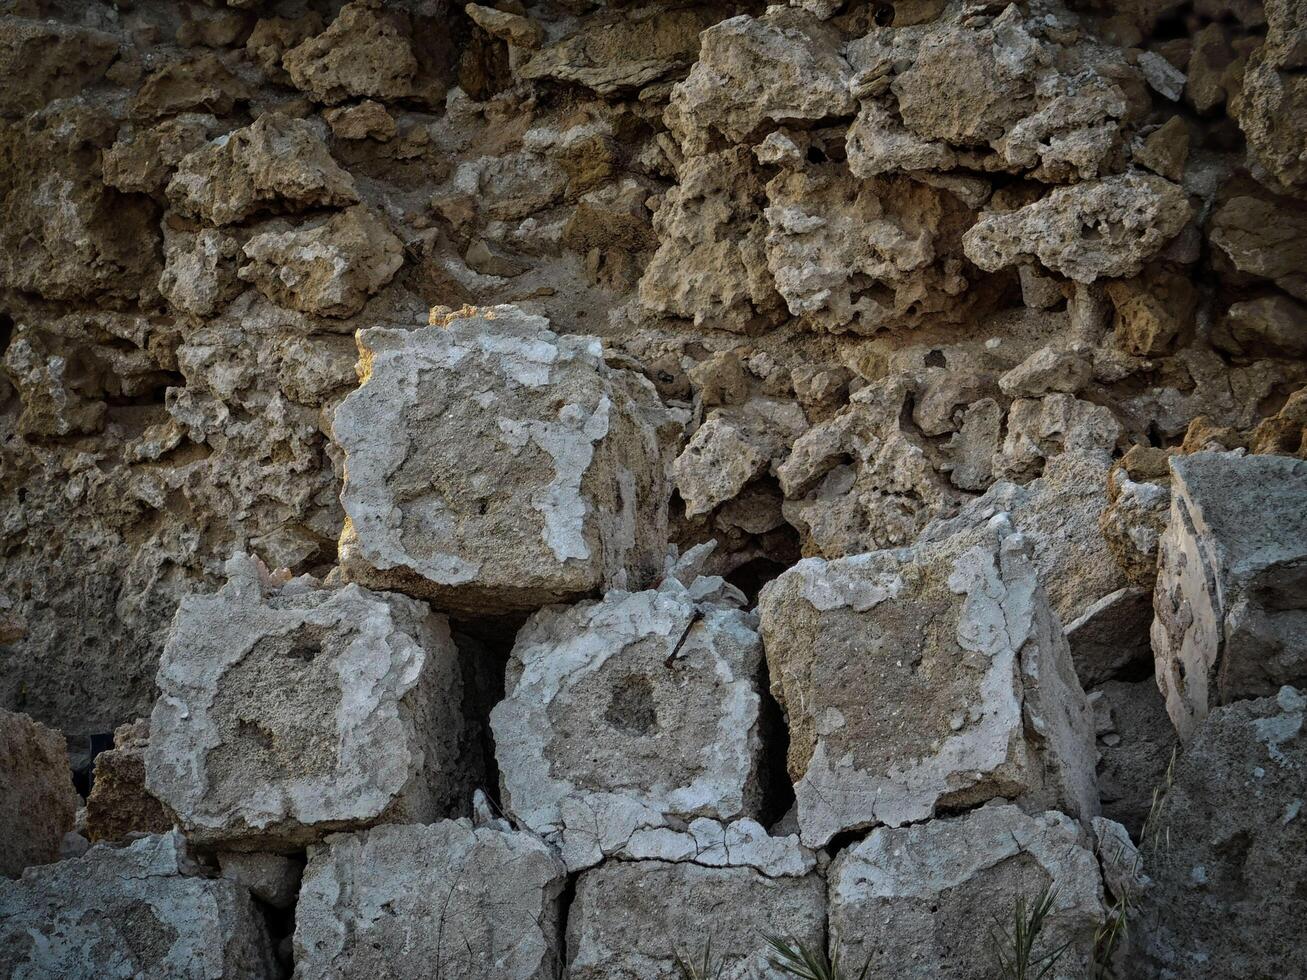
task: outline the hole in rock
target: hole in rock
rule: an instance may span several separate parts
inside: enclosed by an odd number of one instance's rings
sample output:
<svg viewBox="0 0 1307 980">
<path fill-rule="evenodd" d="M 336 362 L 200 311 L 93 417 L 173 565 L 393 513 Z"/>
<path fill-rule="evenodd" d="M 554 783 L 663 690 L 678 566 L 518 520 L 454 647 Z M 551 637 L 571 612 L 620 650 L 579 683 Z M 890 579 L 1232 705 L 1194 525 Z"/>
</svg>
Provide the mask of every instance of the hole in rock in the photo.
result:
<svg viewBox="0 0 1307 980">
<path fill-rule="evenodd" d="M 652 683 L 646 676 L 631 675 L 622 679 L 612 692 L 604 717 L 605 721 L 612 727 L 625 732 L 638 735 L 649 735 L 658 728 L 657 712 Z"/>
<path fill-rule="evenodd" d="M 877 26 L 892 26 L 895 16 L 895 9 L 893 4 L 889 3 L 877 3 L 874 8 L 873 19 Z"/>
</svg>

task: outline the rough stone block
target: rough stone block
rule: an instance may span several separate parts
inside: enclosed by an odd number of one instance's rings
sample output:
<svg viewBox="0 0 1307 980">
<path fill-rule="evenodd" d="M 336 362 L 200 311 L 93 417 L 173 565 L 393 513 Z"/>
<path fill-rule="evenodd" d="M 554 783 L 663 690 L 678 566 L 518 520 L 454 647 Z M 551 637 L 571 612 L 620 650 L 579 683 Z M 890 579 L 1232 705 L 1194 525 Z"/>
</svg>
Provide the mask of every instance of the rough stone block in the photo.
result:
<svg viewBox="0 0 1307 980">
<path fill-rule="evenodd" d="M 1307 815 L 1303 811 L 1307 795 L 1307 697 L 1300 691 L 1286 686 L 1276 696 L 1215 708 L 1186 745 L 1153 820 L 1160 846 L 1144 846 L 1145 870 L 1154 883 L 1142 896 L 1131 928 L 1137 953 L 1128 976 L 1149 980 L 1169 980 L 1176 977 L 1281 978 L 1307 976 L 1307 946 L 1300 941 L 1307 916 Z"/>
<path fill-rule="evenodd" d="M 1307 461 L 1267 455 L 1245 457 L 1221 453 L 1198 453 L 1171 459 L 1172 487 L 1170 521 L 1160 542 L 1152 637 L 1158 680 L 1172 720 L 1183 741 L 1188 739 L 1212 706 L 1240 699 L 1270 696 L 1283 684 L 1307 686 L 1307 493 Z"/>
<path fill-rule="evenodd" d="M 237 555 L 227 563 L 228 584 L 215 595 L 187 597 L 181 604 L 161 658 L 157 681 L 161 693 L 152 715 L 146 761 L 146 788 L 172 810 L 193 841 L 233 850 L 293 851 L 333 831 L 365 827 L 376 823 L 433 820 L 458 807 L 464 793 L 462 680 L 447 623 L 423 604 L 402 596 L 374 594 L 353 584 L 333 591 L 301 577 L 278 587 L 256 559 Z"/>
<path fill-rule="evenodd" d="M 541 610 L 520 632 L 509 663 L 506 697 L 490 714 L 506 809 L 525 825 L 559 845 L 571 870 L 591 866 L 626 844 L 636 831 L 668 826 L 699 816 L 723 821 L 756 816 L 761 803 L 759 718 L 762 651 L 754 616 L 739 609 L 744 597 L 718 578 L 704 578 L 682 571 L 686 583 L 671 573 L 658 589 L 636 593 L 612 592 L 601 601 Z M 699 548 L 682 560 L 692 563 L 709 549 Z"/>
<path fill-rule="evenodd" d="M 86 803 L 86 833 L 91 842 L 123 840 L 129 833 L 164 833 L 173 828 L 172 817 L 157 799 L 145 789 L 145 753 L 148 745 L 149 727 L 148 719 L 138 719 L 134 722 L 119 727 L 114 734 L 114 747 L 98 754 L 95 759 L 94 782 Z"/>
<path fill-rule="evenodd" d="M 824 945 L 826 898 L 823 880 L 814 874 L 800 877 L 769 877 L 749 867 L 706 867 L 693 863 L 667 863 L 660 861 L 611 861 L 580 876 L 568 920 L 568 977 L 572 980 L 680 980 L 674 958 L 679 954 L 689 961 L 703 954 L 703 946 L 711 936 L 713 958 L 726 960 L 720 980 L 777 980 L 784 975 L 768 965 L 767 934 L 790 937 L 816 949 Z"/>
<path fill-rule="evenodd" d="M 141 838 L 123 849 L 98 844 L 80 858 L 29 871 L 18 881 L 0 881 L 0 974 L 9 977 L 51 977 L 70 978 L 133 977 L 145 980 L 211 980 L 216 977 L 279 978 L 265 921 L 247 891 L 232 881 L 206 878 L 188 855 L 182 835 L 174 832 Z"/>
<path fill-rule="evenodd" d="M 546 319 L 503 306 L 451 314 L 443 324 L 412 331 L 384 328 L 360 331 L 362 385 L 338 407 L 332 432 L 345 454 L 346 477 L 341 499 L 348 519 L 341 541 L 341 563 L 349 580 L 429 598 L 442 608 L 466 611 L 526 609 L 578 597 L 611 584 L 643 585 L 659 568 L 666 545 L 667 459 L 674 427 L 650 382 L 629 372 L 606 367 L 596 338 L 554 334 Z"/>
<path fill-rule="evenodd" d="M 554 852 L 533 835 L 490 826 L 476 827 L 464 819 L 423 826 L 385 826 L 354 834 L 330 836 L 323 844 L 310 848 L 296 913 L 295 956 L 297 978 L 475 977 L 479 980 L 553 980 L 560 974 L 560 899 L 566 880 L 566 871 Z"/>
<path fill-rule="evenodd" d="M 837 560 L 806 559 L 765 586 L 760 599 L 761 627 L 774 693 L 788 713 L 790 733 L 789 770 L 795 784 L 800 832 L 805 845 L 822 846 L 838 833 L 882 824 L 896 826 L 999 797 L 1019 800 L 1027 808 L 1057 808 L 1086 820 L 1097 813 L 1092 720 L 1060 624 L 1045 595 L 1027 538 L 1015 532 L 1006 514 L 997 514 L 987 523 L 932 544 L 871 553 Z"/>
<path fill-rule="evenodd" d="M 63 735 L 21 714 L 0 710 L 0 816 L 5 829 L 0 832 L 0 877 L 18 875 L 25 867 L 57 861 L 62 837 L 72 829 L 80 801 L 75 790 Z"/>
<path fill-rule="evenodd" d="M 1050 811 L 1032 816 L 1011 805 L 988 805 L 960 817 L 895 829 L 879 828 L 840 854 L 831 865 L 829 879 L 831 951 L 856 968 L 870 961 L 869 975 L 908 980 L 984 980 L 1001 975 L 986 939 L 995 922 L 1010 929 L 1015 901 L 1023 895 L 1029 903 L 1046 885 L 1056 889 L 1053 909 L 1035 947 L 1037 955 L 1068 944 L 1049 980 L 1081 980 L 1090 975 L 1096 929 L 1105 914 L 1098 864 L 1082 829 L 1066 815 Z"/>
</svg>

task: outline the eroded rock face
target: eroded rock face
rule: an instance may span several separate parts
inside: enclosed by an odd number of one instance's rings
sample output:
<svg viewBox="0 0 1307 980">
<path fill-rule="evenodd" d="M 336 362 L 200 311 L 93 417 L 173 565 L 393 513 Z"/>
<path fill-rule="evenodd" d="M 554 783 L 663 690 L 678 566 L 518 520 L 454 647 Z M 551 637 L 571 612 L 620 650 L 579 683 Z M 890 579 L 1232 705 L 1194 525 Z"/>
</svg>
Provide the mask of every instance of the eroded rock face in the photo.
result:
<svg viewBox="0 0 1307 980">
<path fill-rule="evenodd" d="M 822 946 L 826 903 L 824 882 L 816 874 L 799 877 L 768 877 L 748 867 L 704 867 L 694 863 L 667 864 L 661 861 L 611 861 L 580 875 L 568 923 L 568 977 L 584 980 L 674 980 L 682 975 L 674 963 L 678 952 L 690 961 L 702 956 L 702 948 L 677 948 L 677 943 L 704 943 L 711 934 L 714 958 L 724 959 L 723 980 L 741 980 L 758 977 L 772 980 L 783 975 L 768 965 L 763 935 L 786 935 L 816 950 Z"/>
<path fill-rule="evenodd" d="M 363 382 L 338 408 L 332 432 L 347 461 L 342 501 L 348 520 L 340 548 L 346 577 L 372 587 L 395 588 L 433 600 L 441 608 L 475 611 L 480 608 L 525 609 L 584 594 L 605 584 L 647 582 L 663 555 L 668 487 L 664 473 L 668 415 L 647 380 L 606 366 L 597 339 L 554 334 L 547 321 L 508 306 L 452 315 L 447 324 L 411 331 L 376 328 L 359 333 Z"/>
<path fill-rule="evenodd" d="M 352 834 L 336 834 L 310 849 L 296 913 L 295 945 L 296 977 L 366 977 L 434 973 L 441 976 L 475 976 L 495 980 L 551 980 L 560 974 L 560 900 L 567 872 L 553 850 L 532 835 L 498 826 L 477 826 L 465 819 L 418 826 L 382 826 Z"/>
<path fill-rule="evenodd" d="M 1293 0 L 1268 0 L 1266 7 L 1267 34 L 1265 41 L 1249 57 L 1234 113 L 1257 161 L 1284 187 L 1300 191 L 1307 183 L 1307 146 L 1301 129 L 1290 122 L 1307 111 L 1307 88 L 1300 73 L 1307 64 L 1304 48 L 1307 32 L 1301 4 Z"/>
<path fill-rule="evenodd" d="M 1303 720 L 1307 699 L 1300 691 L 1287 686 L 1271 697 L 1215 708 L 1182 752 L 1155 818 L 1169 843 L 1145 850 L 1146 870 L 1155 883 L 1141 897 L 1132 972 L 1149 980 L 1199 971 L 1229 977 L 1292 976 L 1307 969 L 1307 950 L 1283 937 L 1294 935 L 1307 910 L 1307 900 L 1299 889 L 1277 883 L 1301 881 L 1307 856 L 1307 823 L 1301 813 L 1307 790 L 1307 733 Z M 1256 880 L 1268 882 L 1267 888 L 1249 887 Z"/>
<path fill-rule="evenodd" d="M 85 835 L 93 843 L 104 841 L 119 841 L 134 833 L 165 833 L 173 828 L 173 818 L 162 805 L 145 787 L 145 755 L 149 738 L 149 719 L 138 719 L 115 730 L 113 748 L 99 753 L 95 759 L 94 782 L 86 803 Z"/>
<path fill-rule="evenodd" d="M 372 593 L 353 584 L 333 591 L 299 579 L 279 586 L 255 559 L 237 555 L 227 563 L 228 582 L 217 595 L 188 597 L 181 605 L 161 659 L 157 681 L 161 694 L 151 717 L 145 787 L 174 813 L 191 840 L 238 850 L 294 850 L 333 831 L 387 822 L 427 821 L 461 808 L 466 792 L 460 671 L 446 621 L 408 597 Z"/>
<path fill-rule="evenodd" d="M 60 843 L 65 833 L 71 831 L 80 801 L 73 786 L 64 737 L 23 714 L 0 710 L 0 812 L 6 814 L 7 831 L 0 837 L 0 878 L 17 876 L 28 866 L 48 864 L 58 859 Z"/>
<path fill-rule="evenodd" d="M 0 969 L 10 976 L 97 976 L 110 969 L 132 976 L 206 980 L 217 975 L 272 979 L 280 975 L 263 915 L 245 889 L 228 880 L 206 878 L 190 856 L 181 834 L 171 833 L 141 838 L 126 847 L 94 846 L 81 857 L 31 871 L 18 881 L 0 881 Z"/>
<path fill-rule="evenodd" d="M 884 824 L 892 827 L 934 816 L 938 811 L 1001 797 L 1020 799 L 1028 809 L 1053 805 L 1088 820 L 1097 810 L 1091 718 L 1056 616 L 1049 607 L 1027 543 L 1002 514 L 977 531 L 955 535 L 939 544 L 879 552 L 833 561 L 806 559 L 765 587 L 760 600 L 761 626 L 774 693 L 789 715 L 789 771 L 794 781 L 802 840 L 815 847 L 841 832 Z"/>
<path fill-rule="evenodd" d="M 1222 453 L 1201 453 L 1171 458 L 1171 517 L 1160 544 L 1152 640 L 1160 687 L 1166 699 L 1168 712 L 1183 740 L 1192 736 L 1212 706 L 1244 698 L 1270 695 L 1283 684 L 1302 684 L 1307 678 L 1307 654 L 1301 641 L 1307 626 L 1307 600 L 1301 580 L 1301 566 L 1307 558 L 1307 462 L 1278 456 L 1241 457 Z"/>
<path fill-rule="evenodd" d="M 626 845 L 635 834 L 699 817 L 723 821 L 757 816 L 761 803 L 760 686 L 762 653 L 754 616 L 740 610 L 744 597 L 721 580 L 682 571 L 685 582 L 671 573 L 656 591 L 610 593 L 602 601 L 540 611 L 519 633 L 508 668 L 505 699 L 490 713 L 506 810 L 527 827 L 559 845 L 570 870 L 590 866 Z"/>
<path fill-rule="evenodd" d="M 995 965 L 976 944 L 977 923 L 988 918 L 1009 929 L 1017 898 L 1033 896 L 1048 886 L 1056 890 L 1054 903 L 1035 949 L 1037 956 L 1066 946 L 1050 976 L 1070 980 L 1086 977 L 1093 961 L 1095 934 L 1105 911 L 1097 863 L 1083 829 L 1064 814 L 1051 811 L 1028 815 L 1015 806 L 990 804 L 962 816 L 897 829 L 879 828 L 838 855 L 830 867 L 830 947 L 847 963 L 871 962 L 874 973 L 896 977 L 985 978 L 994 976 Z"/>
</svg>

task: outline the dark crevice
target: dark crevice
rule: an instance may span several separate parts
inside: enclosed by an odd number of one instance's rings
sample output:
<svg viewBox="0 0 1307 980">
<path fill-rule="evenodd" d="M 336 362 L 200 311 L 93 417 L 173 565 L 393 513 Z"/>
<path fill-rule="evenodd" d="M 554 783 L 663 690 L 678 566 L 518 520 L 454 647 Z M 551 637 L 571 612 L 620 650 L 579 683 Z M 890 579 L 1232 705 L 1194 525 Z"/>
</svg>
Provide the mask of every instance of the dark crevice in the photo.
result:
<svg viewBox="0 0 1307 980">
<path fill-rule="evenodd" d="M 759 729 L 762 745 L 762 756 L 760 768 L 763 801 L 760 814 L 760 823 L 768 829 L 784 818 L 794 805 L 795 791 L 788 772 L 789 731 L 783 711 L 771 693 L 769 672 L 764 658 L 762 666 L 760 693 Z"/>
<path fill-rule="evenodd" d="M 465 758 L 472 771 L 472 788 L 482 789 L 496 810 L 501 810 L 500 777 L 496 759 L 493 735 L 489 723 L 490 712 L 505 696 L 505 671 L 512 648 L 512 638 L 477 636 L 465 629 L 466 624 L 459 624 L 452 635 L 458 650 L 463 683 L 463 699 L 462 708 L 465 721 Z"/>
<path fill-rule="evenodd" d="M 559 909 L 558 922 L 559 936 L 558 945 L 561 974 L 566 975 L 569 964 L 569 954 L 567 938 L 570 915 L 575 899 L 580 872 L 570 872 L 559 898 Z"/>
</svg>

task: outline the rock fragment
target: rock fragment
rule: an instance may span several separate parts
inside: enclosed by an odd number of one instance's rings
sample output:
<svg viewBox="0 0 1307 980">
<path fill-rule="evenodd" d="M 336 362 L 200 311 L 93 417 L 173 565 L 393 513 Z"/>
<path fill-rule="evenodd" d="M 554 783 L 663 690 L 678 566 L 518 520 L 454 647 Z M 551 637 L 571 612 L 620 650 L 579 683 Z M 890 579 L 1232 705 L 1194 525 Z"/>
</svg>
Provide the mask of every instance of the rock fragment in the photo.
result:
<svg viewBox="0 0 1307 980">
<path fill-rule="evenodd" d="M 333 831 L 389 822 L 433 819 L 462 806 L 465 789 L 461 675 L 446 621 L 407 597 L 373 593 L 352 584 L 332 591 L 300 578 L 279 587 L 257 560 L 238 554 L 227 563 L 228 582 L 218 594 L 183 599 L 161 659 L 157 681 L 161 694 L 151 717 L 145 787 L 173 812 L 193 842 L 229 850 L 292 851 Z"/>
<path fill-rule="evenodd" d="M 281 63 L 296 86 L 324 104 L 335 105 L 352 98 L 400 99 L 415 94 L 415 79 L 419 71 L 419 63 L 411 44 L 409 23 L 403 13 L 386 11 L 384 5 L 364 0 L 356 0 L 342 7 L 337 17 L 324 32 L 308 39 L 282 54 Z"/>
<path fill-rule="evenodd" d="M 451 314 L 447 324 L 415 330 L 373 328 L 358 333 L 364 371 L 362 385 L 337 408 L 332 432 L 347 461 L 342 503 L 348 519 L 340 547 L 346 577 L 372 587 L 395 589 L 432 600 L 446 610 L 527 609 L 576 597 L 621 580 L 634 587 L 647 583 L 660 567 L 666 544 L 666 459 L 675 430 L 652 385 L 642 377 L 606 366 L 598 339 L 553 333 L 546 319 L 503 306 Z"/>
<path fill-rule="evenodd" d="M 7 976 L 74 977 L 104 976 L 107 968 L 122 976 L 207 980 L 214 977 L 247 977 L 253 980 L 272 980 L 280 975 L 265 921 L 246 890 L 229 880 L 207 878 L 189 855 L 180 833 L 144 837 L 121 849 L 101 843 L 78 858 L 30 871 L 17 881 L 0 881 L 0 972 Z"/>
<path fill-rule="evenodd" d="M 85 833 L 92 844 L 102 841 L 120 841 L 135 833 L 155 834 L 166 833 L 174 827 L 172 817 L 157 799 L 145 789 L 145 753 L 149 737 L 149 719 L 138 719 L 134 722 L 120 726 L 115 732 L 113 748 L 99 753 L 95 759 L 94 783 L 86 804 L 86 820 Z"/>
<path fill-rule="evenodd" d="M 4 887 L 2 878 L 18 876 L 28 866 L 46 864 L 58 860 L 62 837 L 72 829 L 80 800 L 74 788 L 64 738 L 57 732 L 21 714 L 0 709 L 0 813 L 5 814 L 5 830 L 0 836 L 0 890 Z M 3 922 L 3 913 L 0 909 L 0 930 Z"/>
<path fill-rule="evenodd" d="M 1173 723 L 1183 740 L 1189 740 L 1213 706 L 1244 698 L 1269 696 L 1285 684 L 1307 684 L 1307 602 L 1301 571 L 1307 560 L 1307 461 L 1268 455 L 1242 457 L 1221 453 L 1198 453 L 1171 458 L 1172 487 L 1170 521 L 1160 544 L 1152 640 L 1159 682 Z"/>
<path fill-rule="evenodd" d="M 501 980 L 553 980 L 560 974 L 560 898 L 566 882 L 565 869 L 552 850 L 532 835 L 491 826 L 475 827 L 464 818 L 425 825 L 387 825 L 352 834 L 337 834 L 310 848 L 297 910 L 294 940 L 297 977 L 457 976 Z"/>
</svg>

